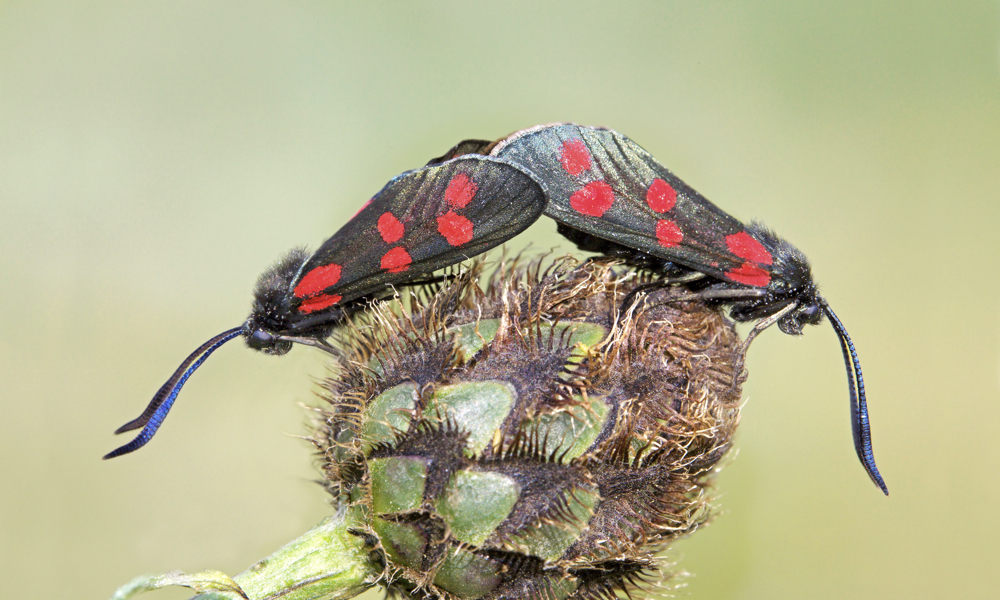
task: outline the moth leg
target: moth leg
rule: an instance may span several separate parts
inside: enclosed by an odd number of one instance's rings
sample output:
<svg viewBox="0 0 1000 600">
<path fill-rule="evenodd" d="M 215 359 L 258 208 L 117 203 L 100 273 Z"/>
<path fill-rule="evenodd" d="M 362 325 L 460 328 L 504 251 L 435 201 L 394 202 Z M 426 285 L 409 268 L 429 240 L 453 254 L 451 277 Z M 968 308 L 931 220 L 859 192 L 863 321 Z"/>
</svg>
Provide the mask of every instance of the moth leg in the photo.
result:
<svg viewBox="0 0 1000 600">
<path fill-rule="evenodd" d="M 624 315 L 636 300 L 639 294 L 643 294 L 658 289 L 675 285 L 684 284 L 699 280 L 707 276 L 703 273 L 693 271 L 684 275 L 672 278 L 666 278 L 637 286 L 627 294 L 621 303 L 619 309 L 619 315 Z"/>
<path fill-rule="evenodd" d="M 766 290 L 758 288 L 736 288 L 734 289 L 710 289 L 697 292 L 692 296 L 684 298 L 686 300 L 700 299 L 705 300 L 714 300 L 718 299 L 727 300 L 764 297 L 768 293 Z"/>
<path fill-rule="evenodd" d="M 799 304 L 793 302 L 772 315 L 759 321 L 751 330 L 737 352 L 737 361 L 734 367 L 733 383 L 731 387 L 735 388 L 744 368 L 746 354 L 752 341 L 763 331 L 777 322 L 783 317 L 793 311 Z"/>
<path fill-rule="evenodd" d="M 325 340 L 327 339 L 318 339 L 309 337 L 289 336 L 278 336 L 278 339 L 289 341 L 295 343 L 314 347 L 324 351 L 334 356 L 339 356 L 334 347 Z"/>
</svg>

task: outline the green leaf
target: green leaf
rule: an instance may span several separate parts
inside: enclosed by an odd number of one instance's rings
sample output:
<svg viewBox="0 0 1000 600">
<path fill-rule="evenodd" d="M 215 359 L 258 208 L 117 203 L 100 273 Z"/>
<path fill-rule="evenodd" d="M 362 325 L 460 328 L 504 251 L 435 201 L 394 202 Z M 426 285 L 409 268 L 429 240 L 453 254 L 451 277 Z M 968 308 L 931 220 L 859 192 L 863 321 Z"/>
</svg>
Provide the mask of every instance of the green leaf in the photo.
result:
<svg viewBox="0 0 1000 600">
<path fill-rule="evenodd" d="M 387 458 L 368 459 L 368 464 L 371 475 L 372 487 L 372 508 L 375 513 L 393 513 L 416 509 L 420 506 L 424 492 L 428 466 L 427 459 L 412 457 L 393 457 Z"/>
<path fill-rule="evenodd" d="M 382 570 L 373 563 L 361 537 L 351 533 L 352 529 L 361 525 L 361 512 L 347 510 L 327 519 L 311 530 L 234 578 L 252 600 L 274 599 L 289 600 L 334 600 L 351 598 L 369 588 Z"/>
<path fill-rule="evenodd" d="M 469 433 L 469 443 L 466 449 L 466 455 L 473 456 L 481 453 L 492 440 L 495 432 L 499 429 L 515 402 L 517 394 L 512 384 L 504 381 L 475 381 L 441 386 L 437 388 L 428 402 L 424 412 L 430 415 L 437 413 L 458 423 L 462 430 Z"/>
<path fill-rule="evenodd" d="M 578 487 L 565 494 L 570 517 L 552 522 L 537 523 L 527 528 L 514 537 L 514 547 L 520 547 L 526 552 L 550 561 L 554 561 L 561 557 L 570 546 L 575 543 L 586 528 L 601 497 L 596 489 L 586 489 Z"/>
<path fill-rule="evenodd" d="M 188 574 L 178 571 L 174 571 L 154 576 L 140 576 L 118 589 L 112 597 L 112 600 L 126 600 L 144 592 L 171 586 L 187 587 L 201 594 L 211 593 L 211 597 L 222 599 L 249 600 L 247 596 L 236 582 L 224 573 L 209 570 L 193 574 Z"/>
<path fill-rule="evenodd" d="M 588 397 L 589 403 L 580 395 L 573 396 L 581 404 L 562 407 L 555 411 L 541 414 L 530 421 L 537 426 L 537 430 L 545 432 L 547 444 L 546 449 L 550 451 L 557 450 L 561 456 L 564 452 L 566 460 L 580 456 L 589 449 L 598 438 L 606 426 L 610 411 L 604 396 Z"/>
<path fill-rule="evenodd" d="M 197 600 L 344 600 L 354 597 L 370 587 L 381 573 L 381 569 L 371 561 L 369 551 L 360 537 L 352 534 L 351 530 L 362 525 L 360 513 L 349 509 L 327 519 L 303 535 L 234 578 L 216 571 L 206 571 L 194 574 L 172 572 L 161 575 L 139 577 L 119 589 L 111 600 L 126 600 L 144 592 L 170 586 L 188 587 L 199 593 Z"/>
<path fill-rule="evenodd" d="M 416 406 L 419 396 L 416 383 L 405 382 L 388 389 L 371 401 L 365 409 L 367 418 L 363 422 L 360 433 L 365 443 L 364 452 L 366 453 L 375 443 L 392 441 L 396 430 L 405 431 L 409 423 L 410 417 L 409 411 L 413 410 Z"/>
<path fill-rule="evenodd" d="M 490 592 L 502 582 L 501 572 L 505 567 L 486 558 L 459 548 L 449 548 L 445 559 L 435 575 L 434 584 L 449 592 L 463 598 L 478 598 Z"/>
<path fill-rule="evenodd" d="M 456 327 L 448 330 L 456 334 L 456 347 L 459 358 L 465 362 L 469 361 L 487 344 L 496 336 L 500 323 L 500 319 L 485 319 Z"/>
<path fill-rule="evenodd" d="M 519 497 L 520 489 L 514 479 L 499 473 L 471 471 L 459 471 L 454 474 L 437 503 L 437 512 L 449 525 L 453 536 L 460 541 L 476 546 L 480 545 L 508 515 Z"/>
</svg>

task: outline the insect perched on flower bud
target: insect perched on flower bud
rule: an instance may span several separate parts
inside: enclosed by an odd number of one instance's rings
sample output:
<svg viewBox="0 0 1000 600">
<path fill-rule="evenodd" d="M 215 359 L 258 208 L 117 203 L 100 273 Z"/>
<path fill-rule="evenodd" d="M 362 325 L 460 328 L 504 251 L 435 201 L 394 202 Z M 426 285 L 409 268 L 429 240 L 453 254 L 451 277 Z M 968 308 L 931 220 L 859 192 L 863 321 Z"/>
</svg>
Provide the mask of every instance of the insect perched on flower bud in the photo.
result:
<svg viewBox="0 0 1000 600">
<path fill-rule="evenodd" d="M 535 599 L 586 600 L 653 597 L 672 587 L 670 565 L 660 558 L 671 543 L 702 528 L 714 514 L 715 483 L 740 421 L 740 384 L 730 387 L 742 350 L 733 322 L 701 300 L 669 301 L 691 295 L 676 285 L 652 290 L 622 314 L 619 309 L 626 295 L 652 278 L 610 259 L 577 262 L 573 257 L 526 259 L 514 257 L 485 278 L 482 257 L 431 289 L 419 289 L 416 302 L 380 302 L 344 324 L 333 342 L 340 353 L 319 385 L 323 401 L 312 409 L 312 427 L 306 437 L 314 447 L 321 485 L 332 495 L 332 514 L 317 526 L 232 578 L 216 571 L 137 578 L 118 591 L 116 599 L 171 585 L 184 585 L 219 598 L 352 598 L 374 585 L 384 586 L 387 597 L 462 600 Z"/>
<path fill-rule="evenodd" d="M 757 321 L 744 343 L 744 351 L 759 333 L 776 323 L 783 333 L 799 335 L 806 324 L 817 324 L 826 316 L 836 332 L 843 351 L 849 384 L 853 436 L 857 455 L 874 483 L 887 495 L 888 491 L 874 461 L 864 382 L 858 355 L 847 331 L 813 282 L 810 265 L 802 252 L 759 223 L 743 224 L 684 183 L 632 140 L 612 130 L 568 124 L 543 125 L 519 131 L 499 141 L 465 140 L 429 165 L 467 154 L 486 154 L 520 166 L 545 185 L 547 194 L 545 214 L 558 222 L 558 231 L 583 250 L 601 253 L 662 274 L 663 278 L 649 287 L 683 283 L 701 299 L 728 307 L 731 318 L 739 322 Z"/>
<path fill-rule="evenodd" d="M 325 341 L 335 327 L 373 300 L 391 295 L 393 286 L 410 283 L 499 245 L 525 229 L 539 217 L 545 204 L 543 188 L 521 168 L 490 157 L 469 156 L 407 172 L 395 177 L 343 227 L 311 254 L 299 249 L 291 251 L 261 276 L 255 288 L 252 312 L 245 323 L 211 338 L 189 356 L 154 396 L 142 415 L 118 429 L 116 434 L 141 428 L 141 433 L 130 442 L 103 457 L 108 459 L 135 451 L 147 443 L 157 431 L 189 376 L 220 346 L 241 335 L 249 347 L 273 355 L 287 354 L 294 342 L 329 349 Z"/>
</svg>

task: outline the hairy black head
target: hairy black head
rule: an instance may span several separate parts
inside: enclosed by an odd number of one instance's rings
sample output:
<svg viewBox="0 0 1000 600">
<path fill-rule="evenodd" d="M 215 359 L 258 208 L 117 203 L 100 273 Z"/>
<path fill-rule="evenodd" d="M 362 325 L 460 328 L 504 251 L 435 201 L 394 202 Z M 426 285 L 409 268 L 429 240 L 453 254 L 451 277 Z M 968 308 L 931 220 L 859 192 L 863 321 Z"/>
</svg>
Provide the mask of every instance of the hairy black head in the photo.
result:
<svg viewBox="0 0 1000 600">
<path fill-rule="evenodd" d="M 264 272 L 260 276 L 254 289 L 254 298 L 251 313 L 245 325 L 245 339 L 248 347 L 270 354 L 279 355 L 287 353 L 291 348 L 292 342 L 278 338 L 291 328 L 293 312 L 290 303 L 290 291 L 291 285 L 302 266 L 310 255 L 304 248 L 297 248 L 290 251 Z"/>
</svg>

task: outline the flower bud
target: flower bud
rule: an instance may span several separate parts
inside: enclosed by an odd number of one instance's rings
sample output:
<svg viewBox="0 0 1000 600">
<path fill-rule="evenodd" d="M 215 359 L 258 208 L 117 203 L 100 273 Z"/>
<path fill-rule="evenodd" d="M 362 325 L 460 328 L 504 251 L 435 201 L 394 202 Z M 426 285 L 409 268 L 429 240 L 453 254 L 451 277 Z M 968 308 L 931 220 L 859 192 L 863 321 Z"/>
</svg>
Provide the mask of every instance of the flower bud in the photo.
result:
<svg viewBox="0 0 1000 600">
<path fill-rule="evenodd" d="M 656 553 L 702 524 L 708 515 L 707 485 L 737 426 L 739 387 L 733 387 L 738 337 L 720 313 L 692 300 L 683 288 L 665 287 L 636 295 L 622 313 L 622 301 L 644 281 L 608 262 L 592 261 L 579 266 L 567 259 L 543 270 L 538 264 L 502 267 L 481 292 L 472 270 L 453 280 L 413 313 L 378 305 L 367 322 L 342 335 L 343 360 L 325 386 L 330 407 L 323 410 L 314 439 L 319 449 L 326 486 L 337 503 L 350 506 L 382 572 L 381 582 L 404 595 L 463 598 L 604 597 L 659 578 Z"/>
</svg>

